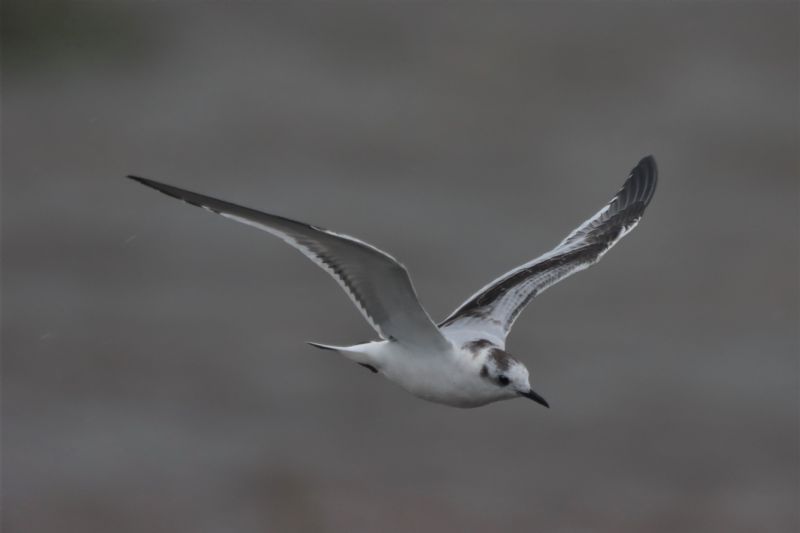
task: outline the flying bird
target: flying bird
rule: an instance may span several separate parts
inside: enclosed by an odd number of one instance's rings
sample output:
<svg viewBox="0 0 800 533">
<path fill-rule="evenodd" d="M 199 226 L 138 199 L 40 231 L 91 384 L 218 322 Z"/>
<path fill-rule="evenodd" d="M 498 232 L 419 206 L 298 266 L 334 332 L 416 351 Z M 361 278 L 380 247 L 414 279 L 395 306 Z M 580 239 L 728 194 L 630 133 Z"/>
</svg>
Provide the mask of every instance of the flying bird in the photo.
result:
<svg viewBox="0 0 800 533">
<path fill-rule="evenodd" d="M 420 304 L 406 268 L 391 255 L 361 240 L 298 221 L 248 208 L 141 177 L 128 177 L 172 197 L 270 233 L 295 248 L 332 276 L 382 339 L 348 346 L 337 346 L 309 342 L 314 347 L 334 351 L 399 385 L 412 394 L 426 400 L 461 408 L 477 407 L 496 401 L 525 397 L 549 408 L 548 402 L 531 387 L 529 371 L 523 363 L 505 350 L 506 339 L 516 319 L 532 298 L 559 281 L 598 262 L 607 251 L 638 224 L 656 189 L 657 169 L 654 158 L 648 155 L 635 166 L 619 191 L 603 208 L 573 231 L 552 250 L 504 274 L 475 293 L 440 323 L 436 324 Z"/>
</svg>

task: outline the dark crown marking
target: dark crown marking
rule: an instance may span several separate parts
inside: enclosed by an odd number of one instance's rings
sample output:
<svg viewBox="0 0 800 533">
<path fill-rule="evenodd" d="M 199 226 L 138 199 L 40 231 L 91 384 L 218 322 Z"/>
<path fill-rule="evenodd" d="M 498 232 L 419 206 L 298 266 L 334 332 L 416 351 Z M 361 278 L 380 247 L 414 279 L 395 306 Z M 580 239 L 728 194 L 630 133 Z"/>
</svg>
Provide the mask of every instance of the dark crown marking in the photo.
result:
<svg viewBox="0 0 800 533">
<path fill-rule="evenodd" d="M 489 359 L 493 361 L 498 371 L 503 372 L 507 371 L 510 367 L 514 358 L 508 353 L 504 351 L 497 348 L 492 348 L 489 353 Z"/>
<path fill-rule="evenodd" d="M 477 355 L 481 350 L 495 345 L 492 342 L 486 339 L 480 339 L 476 340 L 470 341 L 462 345 L 462 349 L 469 350 L 473 355 Z"/>
</svg>

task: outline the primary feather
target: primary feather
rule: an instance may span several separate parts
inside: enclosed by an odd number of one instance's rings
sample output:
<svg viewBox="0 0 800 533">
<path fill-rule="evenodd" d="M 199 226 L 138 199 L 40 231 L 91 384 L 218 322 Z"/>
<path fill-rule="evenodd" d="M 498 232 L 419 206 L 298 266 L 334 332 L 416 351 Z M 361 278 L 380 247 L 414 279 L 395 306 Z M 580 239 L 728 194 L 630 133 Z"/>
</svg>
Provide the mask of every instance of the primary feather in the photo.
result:
<svg viewBox="0 0 800 533">
<path fill-rule="evenodd" d="M 647 156 L 636 165 L 620 190 L 607 205 L 573 231 L 551 251 L 508 272 L 481 289 L 467 300 L 438 326 L 459 334 L 461 338 L 482 338 L 491 337 L 502 346 L 515 320 L 533 297 L 561 280 L 598 262 L 608 250 L 637 225 L 654 194 L 657 183 L 657 168 L 653 156 Z"/>
<path fill-rule="evenodd" d="M 405 267 L 391 256 L 375 247 L 357 239 L 283 217 L 248 208 L 145 178 L 130 176 L 128 177 L 170 196 L 236 221 L 264 230 L 280 238 L 298 250 L 333 277 L 344 290 L 365 318 L 383 339 L 396 341 L 424 348 L 441 349 L 449 345 L 419 302 Z"/>
</svg>

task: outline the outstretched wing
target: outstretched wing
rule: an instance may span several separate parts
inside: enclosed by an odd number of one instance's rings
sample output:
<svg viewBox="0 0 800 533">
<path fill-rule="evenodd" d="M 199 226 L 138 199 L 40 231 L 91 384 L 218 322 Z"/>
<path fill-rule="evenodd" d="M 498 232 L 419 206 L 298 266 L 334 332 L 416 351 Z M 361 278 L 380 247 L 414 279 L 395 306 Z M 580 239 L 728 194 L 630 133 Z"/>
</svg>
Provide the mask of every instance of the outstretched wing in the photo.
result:
<svg viewBox="0 0 800 533">
<path fill-rule="evenodd" d="M 388 254 L 360 240 L 286 218 L 258 211 L 140 177 L 128 176 L 132 179 L 170 196 L 236 221 L 249 225 L 273 234 L 295 248 L 332 276 L 345 291 L 362 314 L 382 338 L 414 346 L 434 349 L 447 347 L 448 343 L 419 302 L 405 267 Z"/>
<path fill-rule="evenodd" d="M 654 194 L 657 182 L 657 168 L 653 156 L 647 156 L 638 163 L 619 191 L 605 207 L 571 233 L 551 251 L 510 271 L 480 290 L 465 302 L 438 326 L 467 339 L 492 337 L 502 345 L 516 318 L 533 297 L 559 281 L 594 264 L 620 239 L 637 225 Z"/>
</svg>

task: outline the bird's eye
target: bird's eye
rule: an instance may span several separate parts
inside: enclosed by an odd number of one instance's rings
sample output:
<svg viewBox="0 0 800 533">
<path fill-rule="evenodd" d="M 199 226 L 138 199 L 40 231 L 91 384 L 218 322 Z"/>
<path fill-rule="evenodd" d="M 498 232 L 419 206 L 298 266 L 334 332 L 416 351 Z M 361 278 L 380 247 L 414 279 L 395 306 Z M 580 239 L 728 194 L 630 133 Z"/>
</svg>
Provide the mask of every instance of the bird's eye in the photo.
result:
<svg viewBox="0 0 800 533">
<path fill-rule="evenodd" d="M 504 375 L 500 375 L 497 379 L 499 385 L 504 387 L 508 385 L 510 381 L 508 377 Z"/>
</svg>

